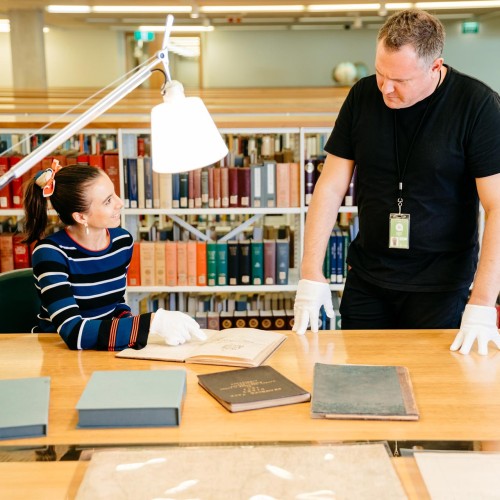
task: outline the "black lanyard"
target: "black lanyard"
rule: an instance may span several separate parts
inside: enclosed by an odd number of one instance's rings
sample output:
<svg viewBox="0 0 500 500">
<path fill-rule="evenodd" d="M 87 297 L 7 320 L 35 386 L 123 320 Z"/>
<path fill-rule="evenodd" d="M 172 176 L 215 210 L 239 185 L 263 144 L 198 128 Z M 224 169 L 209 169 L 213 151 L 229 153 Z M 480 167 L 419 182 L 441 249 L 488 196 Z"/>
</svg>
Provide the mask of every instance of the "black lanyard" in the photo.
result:
<svg viewBox="0 0 500 500">
<path fill-rule="evenodd" d="M 399 212 L 400 214 L 403 201 L 403 182 L 411 153 L 417 136 L 421 128 L 427 113 L 434 98 L 435 93 L 441 82 L 441 71 L 440 71 L 438 83 L 427 104 L 411 140 L 405 162 L 401 172 L 399 157 L 398 138 L 397 131 L 397 110 L 394 110 L 393 117 L 394 115 L 394 131 L 395 151 L 396 163 L 398 178 L 398 202 Z"/>
</svg>

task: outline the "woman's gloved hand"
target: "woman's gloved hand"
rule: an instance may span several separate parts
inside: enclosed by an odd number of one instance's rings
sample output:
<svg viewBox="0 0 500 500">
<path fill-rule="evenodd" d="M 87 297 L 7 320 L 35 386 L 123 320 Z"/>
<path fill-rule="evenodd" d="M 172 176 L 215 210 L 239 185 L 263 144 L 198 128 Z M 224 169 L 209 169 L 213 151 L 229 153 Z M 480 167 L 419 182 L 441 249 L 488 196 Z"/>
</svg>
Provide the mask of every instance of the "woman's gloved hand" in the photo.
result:
<svg viewBox="0 0 500 500">
<path fill-rule="evenodd" d="M 150 333 L 154 333 L 159 335 L 164 339 L 166 344 L 174 346 L 182 344 L 194 338 L 201 340 L 206 340 L 206 335 L 201 329 L 199 325 L 193 318 L 186 314 L 178 311 L 170 311 L 160 308 L 154 314 L 150 329 Z"/>
</svg>

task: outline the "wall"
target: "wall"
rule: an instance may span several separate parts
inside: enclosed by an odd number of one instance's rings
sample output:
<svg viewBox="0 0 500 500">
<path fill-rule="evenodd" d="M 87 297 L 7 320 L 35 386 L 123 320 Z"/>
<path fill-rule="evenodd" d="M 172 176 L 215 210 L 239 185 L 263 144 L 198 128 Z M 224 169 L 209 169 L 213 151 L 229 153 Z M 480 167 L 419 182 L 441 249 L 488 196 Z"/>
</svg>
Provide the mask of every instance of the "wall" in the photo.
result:
<svg viewBox="0 0 500 500">
<path fill-rule="evenodd" d="M 203 81 L 206 88 L 286 86 L 332 86 L 331 71 L 340 61 L 364 62 L 372 73 L 376 33 L 375 29 L 348 30 L 332 30 L 305 31 L 216 31 L 206 34 L 202 37 L 203 57 Z M 85 86 L 101 88 L 125 73 L 126 59 L 123 33 L 103 30 L 52 30 L 46 34 L 46 58 L 49 87 Z M 493 18 L 481 23 L 479 35 L 461 35 L 459 23 L 446 23 L 447 41 L 444 55 L 446 62 L 463 72 L 474 75 L 500 92 L 500 65 L 495 61 L 500 51 L 500 18 Z M 12 76 L 9 35 L 1 33 L 0 38 L 0 65 L 2 72 L 0 87 L 12 87 Z"/>
</svg>

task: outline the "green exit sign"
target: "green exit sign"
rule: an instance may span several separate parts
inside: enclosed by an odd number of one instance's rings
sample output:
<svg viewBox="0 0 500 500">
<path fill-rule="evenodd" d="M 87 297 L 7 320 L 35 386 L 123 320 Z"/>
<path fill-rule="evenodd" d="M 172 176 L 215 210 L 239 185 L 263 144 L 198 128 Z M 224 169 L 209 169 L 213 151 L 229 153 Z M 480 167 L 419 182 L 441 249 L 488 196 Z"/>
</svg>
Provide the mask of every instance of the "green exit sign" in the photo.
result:
<svg viewBox="0 0 500 500">
<path fill-rule="evenodd" d="M 155 37 L 155 33 L 153 32 L 140 31 L 136 31 L 135 30 L 134 35 L 135 40 L 140 41 L 144 41 L 149 42 L 154 41 Z"/>
<path fill-rule="evenodd" d="M 466 21 L 462 22 L 462 33 L 465 34 L 471 34 L 469 33 L 477 34 L 479 31 L 479 22 L 475 21 Z"/>
</svg>

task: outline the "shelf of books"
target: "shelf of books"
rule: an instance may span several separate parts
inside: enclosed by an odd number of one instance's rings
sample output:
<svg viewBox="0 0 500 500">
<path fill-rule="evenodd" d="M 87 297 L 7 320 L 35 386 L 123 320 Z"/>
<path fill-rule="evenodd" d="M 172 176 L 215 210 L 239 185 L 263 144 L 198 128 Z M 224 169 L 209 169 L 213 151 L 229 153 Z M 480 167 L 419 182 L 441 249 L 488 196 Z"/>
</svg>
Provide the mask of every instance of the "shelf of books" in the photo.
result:
<svg viewBox="0 0 500 500">
<path fill-rule="evenodd" d="M 150 156 L 150 136 L 149 129 L 86 130 L 74 137 L 33 169 L 46 168 L 55 156 L 62 165 L 86 163 L 102 168 L 108 173 L 124 202 L 122 223 L 135 237 L 134 254 L 128 277 L 127 299 L 135 312 L 152 310 L 160 304 L 197 315 L 210 312 L 233 313 L 245 301 L 247 311 L 277 310 L 290 312 L 299 276 L 299 267 L 303 250 L 303 235 L 308 205 L 324 161 L 323 147 L 331 130 L 308 128 L 259 129 L 220 129 L 229 149 L 229 155 L 220 162 L 191 172 L 178 174 L 159 174 L 153 171 Z M 353 179 L 325 254 L 324 271 L 335 297 L 342 290 L 346 268 L 345 259 L 347 248 L 357 229 L 357 212 L 355 204 Z M 16 186 L 12 183 L 0 192 L 0 217 L 3 232 L 0 236 L 1 272 L 17 266 L 3 255 L 8 253 L 9 237 L 22 231 L 22 183 L 35 172 L 28 172 Z M 0 173 L 13 165 L 50 135 L 51 131 L 34 132 L 5 129 L 0 135 Z M 29 257 L 22 265 L 29 267 Z"/>
</svg>

